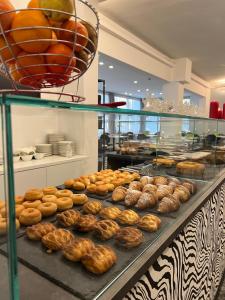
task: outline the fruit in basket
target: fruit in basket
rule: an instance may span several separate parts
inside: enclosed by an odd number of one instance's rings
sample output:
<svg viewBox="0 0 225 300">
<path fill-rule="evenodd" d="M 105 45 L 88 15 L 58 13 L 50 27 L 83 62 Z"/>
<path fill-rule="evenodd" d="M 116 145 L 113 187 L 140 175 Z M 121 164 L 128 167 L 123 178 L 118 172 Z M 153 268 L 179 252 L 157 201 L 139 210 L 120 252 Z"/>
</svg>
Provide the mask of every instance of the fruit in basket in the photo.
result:
<svg viewBox="0 0 225 300">
<path fill-rule="evenodd" d="M 6 36 L 8 42 L 11 46 L 12 53 L 10 50 L 10 49 L 7 44 L 3 36 L 0 36 L 0 55 L 3 61 L 10 64 L 14 62 L 14 56 L 16 57 L 19 52 L 21 51 L 19 47 L 16 45 L 12 45 L 15 43 L 13 39 L 8 35 L 7 34 L 7 38 Z M 9 60 L 11 61 L 8 61 Z"/>
<path fill-rule="evenodd" d="M 0 15 L 0 22 L 3 28 L 3 30 L 7 30 L 11 28 L 10 27 L 15 16 L 15 12 L 10 12 L 12 13 L 8 13 Z M 0 13 L 1 13 L 8 11 L 12 11 L 16 9 L 14 7 L 9 0 L 1 0 L 0 3 Z"/>
<path fill-rule="evenodd" d="M 73 0 L 39 0 L 39 2 L 40 8 L 44 8 L 49 9 L 61 11 L 61 12 L 52 11 L 48 10 L 44 11 L 44 13 L 48 18 L 53 20 L 62 22 L 69 19 L 70 18 L 70 14 L 73 14 L 74 10 Z M 63 12 L 70 13 L 65 15 Z"/>
<path fill-rule="evenodd" d="M 40 88 L 40 82 L 33 79 L 30 78 L 32 77 L 27 77 L 20 73 L 15 63 L 12 63 L 9 67 L 9 71 L 11 76 L 13 80 L 19 84 L 28 86 L 34 88 Z"/>
<path fill-rule="evenodd" d="M 70 77 L 69 75 L 59 74 L 47 74 L 44 78 L 47 83 L 53 87 L 53 86 L 57 87 L 65 85 L 68 83 Z"/>
<path fill-rule="evenodd" d="M 55 32 L 56 31 L 52 31 L 52 40 L 51 44 L 53 45 L 57 44 L 57 39 L 58 41 L 57 36 Z"/>
<path fill-rule="evenodd" d="M 82 51 L 83 47 L 86 47 L 88 43 L 88 32 L 85 26 L 79 22 L 76 22 L 72 20 L 69 20 L 62 25 L 62 28 L 66 30 L 70 30 L 71 32 L 64 31 L 60 31 L 60 39 L 65 41 L 66 45 L 72 48 L 75 41 L 76 41 L 76 45 L 74 48 L 76 52 Z M 67 40 L 68 42 L 68 43 L 66 42 Z"/>
<path fill-rule="evenodd" d="M 97 44 L 98 40 L 97 33 L 95 29 L 91 24 L 87 22 L 82 20 L 81 22 L 86 28 L 88 32 L 89 39 L 92 41 L 90 42 L 89 40 L 87 46 L 86 47 L 91 53 L 95 52 L 97 48 Z"/>
<path fill-rule="evenodd" d="M 58 43 L 58 44 L 50 46 L 47 52 L 46 59 L 48 66 L 48 70 L 53 73 L 57 73 L 64 74 L 64 73 L 68 74 L 68 75 L 72 73 L 73 69 L 76 65 L 76 58 L 74 57 L 72 49 L 61 43 Z M 72 62 L 71 60 L 72 57 Z"/>
<path fill-rule="evenodd" d="M 80 70 L 80 72 L 82 72 L 86 71 L 88 62 L 88 56 L 87 52 L 83 51 L 85 50 L 80 50 L 82 51 L 75 53 L 75 54 L 77 58 L 76 63 L 77 61 L 76 66 L 76 68 Z"/>
<path fill-rule="evenodd" d="M 12 26 L 13 32 L 12 30 L 11 34 L 15 42 L 19 43 L 20 48 L 21 48 L 27 52 L 34 53 L 38 53 L 45 52 L 51 43 L 52 34 L 52 30 L 44 27 L 50 26 L 47 19 L 40 11 L 26 10 L 28 11 L 22 11 L 17 14 L 16 15 L 13 21 Z M 28 29 L 21 29 L 19 28 L 24 27 Z M 36 28 L 40 26 L 44 28 Z"/>
<path fill-rule="evenodd" d="M 28 3 L 27 7 L 30 8 L 39 8 L 39 0 L 32 0 Z"/>
</svg>

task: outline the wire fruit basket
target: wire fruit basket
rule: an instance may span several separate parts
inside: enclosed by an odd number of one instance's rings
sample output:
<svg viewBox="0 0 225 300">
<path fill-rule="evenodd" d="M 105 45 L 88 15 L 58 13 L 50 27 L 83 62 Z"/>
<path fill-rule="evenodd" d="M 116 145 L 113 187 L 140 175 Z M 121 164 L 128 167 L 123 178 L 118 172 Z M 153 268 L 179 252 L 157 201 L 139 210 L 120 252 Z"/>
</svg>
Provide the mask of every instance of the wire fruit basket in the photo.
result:
<svg viewBox="0 0 225 300">
<path fill-rule="evenodd" d="M 29 90 L 35 91 L 39 91 L 46 88 L 56 88 L 61 87 L 63 92 L 64 87 L 68 84 L 80 78 L 87 71 L 94 60 L 98 44 L 99 24 L 99 20 L 98 15 L 94 7 L 85 0 L 32 0 L 28 2 L 26 8 L 15 9 L 9 0 L 3 0 L 3 5 L 0 3 L 0 27 L 1 31 L 0 42 L 0 56 L 2 64 L 1 69 L 5 75 L 11 82 L 12 87 L 15 92 L 19 90 L 18 86 L 22 85 Z M 77 102 L 84 100 L 82 97 L 77 97 Z M 74 100 L 75 95 L 72 95 Z"/>
</svg>

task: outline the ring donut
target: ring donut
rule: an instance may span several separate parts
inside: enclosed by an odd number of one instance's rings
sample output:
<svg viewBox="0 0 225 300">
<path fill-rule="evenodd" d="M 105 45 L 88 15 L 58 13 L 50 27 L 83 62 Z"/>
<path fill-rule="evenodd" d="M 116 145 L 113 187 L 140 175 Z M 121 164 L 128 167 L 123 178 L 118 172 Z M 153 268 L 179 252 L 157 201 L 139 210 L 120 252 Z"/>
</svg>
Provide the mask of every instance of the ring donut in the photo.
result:
<svg viewBox="0 0 225 300">
<path fill-rule="evenodd" d="M 32 225 L 36 224 L 40 222 L 42 218 L 41 212 L 38 209 L 34 208 L 25 208 L 20 215 L 19 220 L 21 224 L 26 225 Z"/>
<path fill-rule="evenodd" d="M 24 200 L 24 196 L 16 196 L 15 199 L 15 203 L 18 204 L 22 204 Z"/>
<path fill-rule="evenodd" d="M 27 201 L 23 202 L 23 206 L 26 208 L 37 208 L 41 203 L 41 201 L 40 200 L 36 200 L 34 201 Z"/>
<path fill-rule="evenodd" d="M 69 209 L 73 207 L 73 200 L 71 198 L 67 197 L 60 197 L 62 198 L 58 198 L 56 203 L 59 211 L 63 211 Z"/>
<path fill-rule="evenodd" d="M 5 205 L 5 201 L 1 200 L 0 201 L 0 209 L 2 209 Z"/>
<path fill-rule="evenodd" d="M 56 194 L 54 195 L 58 198 L 67 197 L 71 197 L 73 194 L 73 192 L 69 190 L 65 189 L 63 190 L 58 190 Z"/>
<path fill-rule="evenodd" d="M 50 187 L 45 187 L 43 190 L 44 195 L 55 195 L 58 190 L 57 188 L 53 186 L 48 186 Z"/>
<path fill-rule="evenodd" d="M 41 203 L 38 207 L 38 211 L 39 209 L 43 217 L 46 217 L 51 216 L 56 213 L 57 209 L 57 204 L 52 202 L 44 202 L 46 203 Z"/>
<path fill-rule="evenodd" d="M 7 218 L 0 218 L 0 235 L 5 235 L 7 232 Z M 16 226 L 16 227 L 17 232 L 20 227 L 20 224 L 18 220 L 18 219 L 15 220 Z"/>
<path fill-rule="evenodd" d="M 49 202 L 56 203 L 57 199 L 58 198 L 54 195 L 46 195 L 42 198 L 42 202 L 44 203 Z"/>
<path fill-rule="evenodd" d="M 19 204 L 15 205 L 15 208 L 16 218 L 20 218 L 19 217 L 21 213 L 24 209 L 24 206 Z M 0 213 L 3 218 L 7 218 L 7 211 L 6 207 L 3 207 L 0 211 Z"/>
<path fill-rule="evenodd" d="M 43 194 L 42 190 L 38 189 L 32 189 L 28 190 L 25 194 L 24 199 L 25 197 L 25 200 L 29 201 L 33 201 L 42 199 L 43 195 Z"/>
</svg>

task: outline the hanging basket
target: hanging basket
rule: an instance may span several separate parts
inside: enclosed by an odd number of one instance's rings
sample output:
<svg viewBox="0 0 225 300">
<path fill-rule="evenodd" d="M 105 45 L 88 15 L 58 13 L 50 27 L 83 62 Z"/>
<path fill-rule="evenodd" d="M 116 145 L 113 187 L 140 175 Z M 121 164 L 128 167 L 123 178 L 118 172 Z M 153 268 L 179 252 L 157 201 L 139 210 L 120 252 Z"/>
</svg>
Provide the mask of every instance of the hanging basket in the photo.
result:
<svg viewBox="0 0 225 300">
<path fill-rule="evenodd" d="M 23 9 L 8 10 L 0 13 L 0 28 L 2 32 L 0 39 L 0 55 L 2 64 L 1 69 L 10 81 L 14 90 L 18 92 L 18 84 L 36 90 L 47 88 L 62 87 L 80 78 L 87 71 L 95 57 L 98 43 L 99 25 L 99 19 L 96 11 L 86 0 L 62 0 L 60 10 L 52 6 L 52 0 L 33 0 L 27 3 L 27 8 Z M 38 2 L 43 7 L 36 7 Z M 63 7 L 64 3 L 68 4 Z"/>
</svg>

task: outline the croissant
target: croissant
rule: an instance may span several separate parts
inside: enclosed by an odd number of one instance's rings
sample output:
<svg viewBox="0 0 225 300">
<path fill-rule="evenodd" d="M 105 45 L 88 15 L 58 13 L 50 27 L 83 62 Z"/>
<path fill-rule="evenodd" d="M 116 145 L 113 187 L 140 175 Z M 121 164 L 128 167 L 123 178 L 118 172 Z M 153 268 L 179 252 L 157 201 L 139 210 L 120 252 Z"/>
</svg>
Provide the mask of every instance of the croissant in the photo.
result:
<svg viewBox="0 0 225 300">
<path fill-rule="evenodd" d="M 157 216 L 149 214 L 143 216 L 139 221 L 137 226 L 141 229 L 150 232 L 154 232 L 158 230 L 161 224 L 161 220 Z"/>
<path fill-rule="evenodd" d="M 127 189 L 124 187 L 120 186 L 118 187 L 113 191 L 112 196 L 112 200 L 115 202 L 123 201 L 125 198 L 127 193 Z"/>
<path fill-rule="evenodd" d="M 157 176 L 155 177 L 154 178 L 154 184 L 157 185 L 167 185 L 168 181 L 169 180 L 165 177 L 161 176 Z"/>
<path fill-rule="evenodd" d="M 50 232 L 54 231 L 57 228 L 51 223 L 39 223 L 35 225 L 33 225 L 31 226 L 26 228 L 26 235 L 27 235 L 29 239 L 34 240 L 41 240 L 43 236 L 44 236 Z"/>
<path fill-rule="evenodd" d="M 137 203 L 135 207 L 142 210 L 149 208 L 150 208 L 154 207 L 157 203 L 157 196 L 152 193 L 142 193 L 142 194 Z"/>
<path fill-rule="evenodd" d="M 128 189 L 127 194 L 125 198 L 125 205 L 128 206 L 134 206 L 137 202 L 142 194 L 142 192 L 137 190 L 129 190 Z"/>
<path fill-rule="evenodd" d="M 144 237 L 141 231 L 138 229 L 131 227 L 125 227 L 121 229 L 120 229 L 118 233 L 116 234 L 115 239 L 118 244 L 126 248 L 131 248 L 135 247 L 139 245 L 144 241 Z"/>
<path fill-rule="evenodd" d="M 57 220 L 61 225 L 65 227 L 69 227 L 76 224 L 77 223 L 80 216 L 80 215 L 79 211 L 73 210 L 68 210 L 56 215 Z"/>
<path fill-rule="evenodd" d="M 110 269 L 116 262 L 117 261 L 117 257 L 115 253 L 110 247 L 101 245 L 98 245 L 82 258 L 81 261 L 85 268 L 89 271 L 95 274 L 100 274 L 104 273 Z"/>
<path fill-rule="evenodd" d="M 153 192 L 155 193 L 157 190 L 157 186 L 152 184 L 149 184 L 145 185 L 142 192 L 148 193 L 149 191 L 150 193 Z"/>
<path fill-rule="evenodd" d="M 121 212 L 121 210 L 115 206 L 110 206 L 112 207 L 106 207 L 101 210 L 99 214 L 100 217 L 104 219 L 110 219 L 114 220 L 118 217 Z"/>
<path fill-rule="evenodd" d="M 95 226 L 95 230 L 94 230 L 97 237 L 102 240 L 106 240 L 110 239 L 118 232 L 120 228 L 118 224 L 115 221 L 111 220 L 100 220 L 102 221 L 98 221 Z"/>
<path fill-rule="evenodd" d="M 133 190 L 142 191 L 143 186 L 141 182 L 138 181 L 134 181 L 130 183 L 129 188 L 129 189 Z"/>
<path fill-rule="evenodd" d="M 63 254 L 66 259 L 76 262 L 76 261 L 80 261 L 82 257 L 95 247 L 94 243 L 89 239 L 85 238 L 77 238 L 70 243 L 71 244 L 66 245 L 64 249 L 63 250 Z"/>
<path fill-rule="evenodd" d="M 190 198 L 190 193 L 188 189 L 184 186 L 181 186 L 181 185 L 177 187 L 176 188 L 173 195 L 174 195 L 174 197 L 179 199 L 181 203 L 182 202 L 185 202 L 189 200 Z"/>
<path fill-rule="evenodd" d="M 147 185 L 148 184 L 153 184 L 154 182 L 154 177 L 146 176 L 142 176 L 144 177 L 141 177 L 140 181 L 143 186 Z"/>
<path fill-rule="evenodd" d="M 170 193 L 170 191 L 167 185 L 160 185 L 157 190 L 156 194 L 159 200 L 163 198 L 164 197 L 168 196 Z"/>
<path fill-rule="evenodd" d="M 157 210 L 162 213 L 165 213 L 177 211 L 180 207 L 180 203 L 178 199 L 171 195 L 168 196 L 163 198 L 160 202 Z"/>
<path fill-rule="evenodd" d="M 42 242 L 47 249 L 48 247 L 48 251 L 46 252 L 50 253 L 53 251 L 57 251 L 62 249 L 74 239 L 74 238 L 73 234 L 69 231 L 64 229 L 57 229 L 53 231 L 48 233 L 47 235 L 43 236 L 42 241 Z"/>
</svg>

